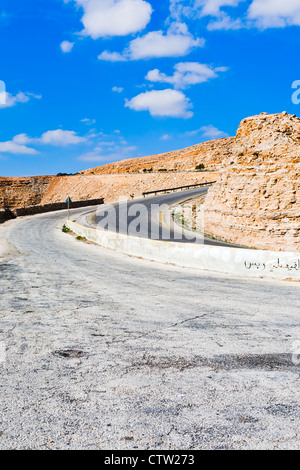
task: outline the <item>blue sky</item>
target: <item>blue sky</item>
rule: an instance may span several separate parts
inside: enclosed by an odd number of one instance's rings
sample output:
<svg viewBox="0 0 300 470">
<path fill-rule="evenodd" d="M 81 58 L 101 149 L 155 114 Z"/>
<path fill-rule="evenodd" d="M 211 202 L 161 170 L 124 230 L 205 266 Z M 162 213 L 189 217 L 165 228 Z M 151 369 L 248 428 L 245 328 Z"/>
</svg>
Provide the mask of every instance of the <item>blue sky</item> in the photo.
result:
<svg viewBox="0 0 300 470">
<path fill-rule="evenodd" d="M 244 117 L 265 112 L 273 113 L 285 111 L 299 115 L 299 100 L 292 101 L 292 84 L 300 79 L 299 62 L 300 40 L 300 0 L 32 0 L 0 0 L 0 153 L 0 175 L 7 176 L 71 173 L 120 159 L 153 154 L 181 148 L 214 138 L 235 134 L 238 125 Z"/>
</svg>

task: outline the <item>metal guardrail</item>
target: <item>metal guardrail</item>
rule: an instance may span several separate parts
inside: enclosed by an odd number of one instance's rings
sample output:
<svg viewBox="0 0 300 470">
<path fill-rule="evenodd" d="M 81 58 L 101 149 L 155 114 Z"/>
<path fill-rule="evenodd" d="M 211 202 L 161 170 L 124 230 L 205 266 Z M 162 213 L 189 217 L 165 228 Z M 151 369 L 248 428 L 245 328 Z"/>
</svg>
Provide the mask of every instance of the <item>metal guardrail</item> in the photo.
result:
<svg viewBox="0 0 300 470">
<path fill-rule="evenodd" d="M 217 182 L 215 181 L 211 181 L 213 182 L 209 182 L 194 184 L 179 187 L 175 187 L 166 189 L 151 191 L 147 192 L 143 192 L 142 195 L 144 197 L 147 195 L 151 194 L 155 194 L 156 195 L 158 193 L 169 192 L 178 190 L 183 189 L 188 189 L 194 187 L 208 186 L 213 184 Z"/>
</svg>

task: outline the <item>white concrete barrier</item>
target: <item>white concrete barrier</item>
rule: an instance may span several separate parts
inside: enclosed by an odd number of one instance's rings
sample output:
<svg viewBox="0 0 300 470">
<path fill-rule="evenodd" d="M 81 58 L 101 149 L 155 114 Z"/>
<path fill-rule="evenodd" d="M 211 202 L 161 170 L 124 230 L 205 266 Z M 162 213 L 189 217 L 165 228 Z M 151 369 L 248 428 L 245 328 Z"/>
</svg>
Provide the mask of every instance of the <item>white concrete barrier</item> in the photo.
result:
<svg viewBox="0 0 300 470">
<path fill-rule="evenodd" d="M 66 224 L 69 229 L 79 236 L 84 237 L 88 240 L 104 247 L 121 253 L 154 261 L 172 264 L 177 266 L 235 274 L 245 276 L 300 280 L 300 253 L 292 252 L 277 252 L 205 245 L 189 243 L 169 242 L 136 237 L 96 228 L 86 227 L 75 222 L 68 220 Z"/>
</svg>

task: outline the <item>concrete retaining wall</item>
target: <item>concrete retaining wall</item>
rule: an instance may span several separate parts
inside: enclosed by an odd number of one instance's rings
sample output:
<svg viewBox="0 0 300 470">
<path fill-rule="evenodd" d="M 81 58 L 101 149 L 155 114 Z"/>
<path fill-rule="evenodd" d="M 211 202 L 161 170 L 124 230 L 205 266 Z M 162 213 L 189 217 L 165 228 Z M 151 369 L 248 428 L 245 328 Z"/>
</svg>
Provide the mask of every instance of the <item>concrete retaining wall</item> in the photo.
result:
<svg viewBox="0 0 300 470">
<path fill-rule="evenodd" d="M 7 209 L 1 209 L 0 212 L 0 223 L 4 223 L 6 221 L 10 219 L 15 218 L 14 214 L 9 210 Z"/>
<path fill-rule="evenodd" d="M 66 202 L 61 203 L 54 203 L 42 205 L 29 206 L 10 210 L 0 210 L 0 224 L 12 218 L 23 216 L 34 215 L 49 212 L 57 211 L 61 210 L 65 210 L 69 207 Z M 104 204 L 104 199 L 102 198 L 96 199 L 79 201 L 75 201 L 70 204 L 70 209 L 75 208 L 85 207 Z"/>
<path fill-rule="evenodd" d="M 236 248 L 201 245 L 189 243 L 166 242 L 140 238 L 94 228 L 85 227 L 69 220 L 67 224 L 68 228 L 78 235 L 84 237 L 88 240 L 105 247 L 121 253 L 150 260 L 184 267 L 201 269 L 245 276 L 300 280 L 300 253 L 286 252 L 275 252 L 260 250 L 252 250 Z"/>
<path fill-rule="evenodd" d="M 0 209 L 0 224 L 10 219 L 23 216 L 33 215 L 50 212 L 62 210 L 67 210 L 68 206 L 66 202 L 61 203 L 54 203 L 41 205 L 29 206 L 21 208 L 16 208 L 11 210 L 7 209 L 8 210 Z M 75 201 L 70 204 L 70 209 L 75 208 L 94 206 L 104 204 L 104 198 L 100 198 L 98 199 L 87 200 L 79 201 Z"/>
<path fill-rule="evenodd" d="M 55 203 L 40 205 L 30 206 L 22 208 L 17 208 L 12 210 L 12 212 L 16 217 L 23 216 L 32 215 L 49 212 L 62 210 L 66 210 L 68 208 L 68 204 L 65 201 L 60 203 Z M 104 203 L 104 199 L 102 197 L 101 199 L 97 199 L 77 201 L 70 203 L 70 209 L 75 208 L 86 207 L 96 205 L 100 205 Z"/>
</svg>

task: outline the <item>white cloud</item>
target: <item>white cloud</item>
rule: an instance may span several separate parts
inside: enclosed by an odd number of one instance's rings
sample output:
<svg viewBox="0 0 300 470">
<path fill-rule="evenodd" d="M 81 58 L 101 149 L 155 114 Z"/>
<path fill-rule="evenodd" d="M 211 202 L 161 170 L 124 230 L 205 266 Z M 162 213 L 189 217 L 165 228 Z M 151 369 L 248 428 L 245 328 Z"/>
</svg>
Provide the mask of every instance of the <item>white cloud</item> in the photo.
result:
<svg viewBox="0 0 300 470">
<path fill-rule="evenodd" d="M 0 143 L 0 152 L 4 153 L 13 154 L 22 154 L 33 155 L 38 153 L 36 150 L 30 147 L 27 147 L 27 144 L 29 144 L 33 141 L 26 135 L 28 134 L 17 134 L 11 141 L 1 142 Z"/>
<path fill-rule="evenodd" d="M 89 126 L 94 124 L 96 123 L 96 119 L 84 118 L 83 120 L 82 118 L 80 122 L 84 123 Z"/>
<path fill-rule="evenodd" d="M 165 35 L 162 31 L 156 31 L 150 32 L 143 37 L 139 37 L 130 42 L 129 49 L 129 57 L 134 60 L 143 59 L 167 57 L 175 57 L 184 56 L 191 52 L 192 48 L 203 47 L 206 41 L 202 38 L 198 38 L 196 39 L 190 34 L 186 25 L 182 23 L 174 23 Z"/>
<path fill-rule="evenodd" d="M 99 141 L 95 146 L 92 151 L 86 152 L 79 156 L 78 160 L 89 162 L 110 162 L 120 160 L 125 158 L 129 158 L 137 149 L 137 147 L 128 145 L 126 141 L 124 141 L 122 137 L 111 136 L 114 140 L 109 142 L 105 141 Z"/>
<path fill-rule="evenodd" d="M 42 97 L 39 95 L 35 95 L 31 93 L 26 93 L 20 92 L 15 95 L 11 95 L 13 94 L 3 91 L 0 93 L 1 97 L 0 102 L 0 109 L 9 108 L 13 107 L 14 106 L 19 103 L 26 103 L 31 99 L 29 98 L 33 97 L 37 99 L 39 99 Z"/>
<path fill-rule="evenodd" d="M 161 136 L 160 139 L 160 140 L 164 141 L 171 140 L 172 138 L 169 134 L 165 134 Z"/>
<path fill-rule="evenodd" d="M 112 91 L 117 93 L 121 93 L 125 90 L 121 87 L 114 86 L 112 89 Z"/>
<path fill-rule="evenodd" d="M 38 153 L 35 149 L 28 147 L 24 144 L 24 140 L 20 139 L 17 138 L 20 136 L 17 136 L 12 139 L 14 140 L 4 142 L 0 142 L 0 151 L 1 153 L 14 154 L 22 154 L 33 155 Z"/>
<path fill-rule="evenodd" d="M 98 56 L 98 60 L 106 61 L 111 62 L 122 62 L 127 61 L 127 58 L 123 55 L 117 52 L 112 52 L 105 50 Z"/>
<path fill-rule="evenodd" d="M 201 10 L 200 15 L 203 16 L 219 16 L 221 12 L 221 8 L 226 7 L 235 7 L 243 1 L 246 1 L 244 0 L 196 0 L 195 5 L 196 8 L 200 6 L 201 6 Z"/>
<path fill-rule="evenodd" d="M 74 44 L 74 42 L 64 41 L 60 44 L 60 47 L 62 51 L 62 52 L 67 53 L 71 52 L 73 48 Z"/>
<path fill-rule="evenodd" d="M 4 105 L 6 101 L 6 88 L 5 84 L 1 79 L 0 82 L 0 104 Z"/>
<path fill-rule="evenodd" d="M 33 138 L 24 133 L 19 134 L 14 137 L 11 141 L 0 142 L 0 152 L 7 154 L 23 154 L 34 155 L 40 153 L 35 149 L 31 147 L 34 145 L 48 145 L 61 146 L 74 145 L 86 142 L 86 138 L 80 137 L 73 131 L 66 131 L 59 129 L 58 130 L 50 131 L 45 132 L 41 137 L 37 138 Z M 30 147 L 27 145 L 31 145 Z"/>
<path fill-rule="evenodd" d="M 218 129 L 212 125 L 207 125 L 209 126 L 203 126 L 199 129 L 192 131 L 187 131 L 184 135 L 191 137 L 200 134 L 204 137 L 210 139 L 215 139 L 227 137 L 229 136 L 228 134 Z"/>
<path fill-rule="evenodd" d="M 203 47 L 205 43 L 204 38 L 195 38 L 189 32 L 186 24 L 182 23 L 173 23 L 165 34 L 163 31 L 152 31 L 143 36 L 138 37 L 130 42 L 128 48 L 125 49 L 122 54 L 115 52 L 103 51 L 98 57 L 99 60 L 104 60 L 113 62 L 168 57 L 177 57 L 184 56 L 190 53 L 194 48 Z"/>
<path fill-rule="evenodd" d="M 62 130 L 61 128 L 56 130 L 48 131 L 43 134 L 38 140 L 39 143 L 48 145 L 61 146 L 74 145 L 82 143 L 86 141 L 86 139 L 77 135 L 74 131 Z"/>
<path fill-rule="evenodd" d="M 14 143 L 22 145 L 26 145 L 32 143 L 33 141 L 27 134 L 23 133 L 21 134 L 19 134 L 14 137 L 13 140 Z"/>
<path fill-rule="evenodd" d="M 188 98 L 180 91 L 169 89 L 163 90 L 153 90 L 138 95 L 130 100 L 126 100 L 125 106 L 136 111 L 149 111 L 152 116 L 161 117 L 186 118 L 190 118 L 194 115 L 189 109 L 191 108 L 191 104 Z"/>
<path fill-rule="evenodd" d="M 151 19 L 152 9 L 151 4 L 143 0 L 75 0 L 76 4 L 83 8 L 84 13 L 81 20 L 84 26 L 84 30 L 82 31 L 82 35 L 89 36 L 95 39 L 102 37 L 125 36 L 140 31 L 145 28 Z"/>
<path fill-rule="evenodd" d="M 255 20 L 257 25 L 264 28 L 275 27 L 283 27 L 295 25 L 300 26 L 300 5 L 299 0 L 253 0 L 253 1 L 248 10 L 248 16 L 250 20 Z"/>
<path fill-rule="evenodd" d="M 238 6 L 241 2 L 245 2 L 247 0 L 170 0 L 170 10 L 171 18 L 175 19 L 179 21 L 184 17 L 191 19 L 199 18 L 203 17 L 208 16 L 218 17 L 224 14 L 222 8 L 227 7 L 234 7 Z"/>
<path fill-rule="evenodd" d="M 223 72 L 228 69 L 224 67 L 213 68 L 205 64 L 201 64 L 196 62 L 186 62 L 184 63 L 179 63 L 174 66 L 175 71 L 172 76 L 168 76 L 157 69 L 152 70 L 147 73 L 146 79 L 152 82 L 168 83 L 174 85 L 175 88 L 183 89 L 193 85 L 206 82 L 211 79 L 218 77 L 218 72 Z"/>
<path fill-rule="evenodd" d="M 191 19 L 210 17 L 214 19 L 208 23 L 207 30 L 225 30 L 255 27 L 262 29 L 277 27 L 300 26 L 300 4 L 299 0 L 250 0 L 246 2 L 246 0 L 170 0 L 170 8 L 171 18 L 181 21 L 182 17 L 187 17 Z M 234 16 L 235 9 L 240 5 L 244 7 L 244 11 L 241 17 Z"/>
<path fill-rule="evenodd" d="M 208 23 L 207 28 L 209 31 L 220 30 L 235 30 L 240 29 L 244 27 L 243 23 L 240 18 L 234 19 L 233 19 L 228 15 L 224 13 L 224 14 L 221 15 L 216 19 Z"/>
</svg>

